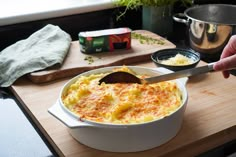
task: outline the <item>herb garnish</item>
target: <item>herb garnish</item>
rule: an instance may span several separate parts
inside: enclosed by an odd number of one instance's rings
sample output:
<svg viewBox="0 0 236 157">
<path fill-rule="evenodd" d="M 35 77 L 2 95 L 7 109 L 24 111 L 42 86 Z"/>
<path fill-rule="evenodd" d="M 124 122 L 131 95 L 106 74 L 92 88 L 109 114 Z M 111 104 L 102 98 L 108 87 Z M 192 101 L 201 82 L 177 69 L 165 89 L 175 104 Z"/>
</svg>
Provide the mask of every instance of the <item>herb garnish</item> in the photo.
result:
<svg viewBox="0 0 236 157">
<path fill-rule="evenodd" d="M 93 56 L 85 56 L 84 60 L 89 62 L 87 63 L 90 64 L 94 63 L 94 61 L 95 61 Z M 101 57 L 96 58 L 99 59 L 101 59 Z"/>
<path fill-rule="evenodd" d="M 92 64 L 94 61 L 93 57 L 91 56 L 87 56 L 83 59 L 86 61 L 88 61 L 88 64 Z"/>
<path fill-rule="evenodd" d="M 149 36 L 134 32 L 131 33 L 131 38 L 134 39 L 138 39 L 141 44 L 145 44 L 152 45 L 154 44 L 163 45 L 165 44 L 163 40 L 164 39 L 159 39 L 153 38 Z"/>
</svg>

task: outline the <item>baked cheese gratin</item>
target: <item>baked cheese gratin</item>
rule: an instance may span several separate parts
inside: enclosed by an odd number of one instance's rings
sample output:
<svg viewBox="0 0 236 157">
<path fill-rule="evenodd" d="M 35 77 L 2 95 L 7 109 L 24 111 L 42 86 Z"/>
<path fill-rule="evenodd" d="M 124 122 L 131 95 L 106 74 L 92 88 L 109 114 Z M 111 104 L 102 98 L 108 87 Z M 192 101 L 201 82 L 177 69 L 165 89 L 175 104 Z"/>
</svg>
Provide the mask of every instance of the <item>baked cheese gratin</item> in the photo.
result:
<svg viewBox="0 0 236 157">
<path fill-rule="evenodd" d="M 162 118 L 169 115 L 177 110 L 181 106 L 182 102 L 182 94 L 177 85 L 175 81 L 169 81 L 152 84 L 119 83 L 111 84 L 107 84 L 103 83 L 100 85 L 97 81 L 109 73 L 103 73 L 99 74 L 92 74 L 88 76 L 82 76 L 77 79 L 74 83 L 70 85 L 67 89 L 62 95 L 62 100 L 65 106 L 72 112 L 77 115 L 82 119 L 88 120 L 101 123 L 126 124 L 134 124 L 148 122 Z M 114 71 L 123 71 L 135 73 L 125 66 L 119 69 L 114 69 Z M 135 75 L 141 78 L 149 77 L 150 76 L 144 75 Z"/>
</svg>

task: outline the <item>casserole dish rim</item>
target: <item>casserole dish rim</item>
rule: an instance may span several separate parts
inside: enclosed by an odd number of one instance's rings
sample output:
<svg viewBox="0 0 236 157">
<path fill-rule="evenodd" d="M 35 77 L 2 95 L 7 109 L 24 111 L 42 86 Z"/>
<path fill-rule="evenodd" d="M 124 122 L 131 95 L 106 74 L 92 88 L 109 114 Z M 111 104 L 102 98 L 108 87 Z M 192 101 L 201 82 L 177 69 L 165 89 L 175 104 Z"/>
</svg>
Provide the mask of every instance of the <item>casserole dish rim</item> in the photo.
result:
<svg viewBox="0 0 236 157">
<path fill-rule="evenodd" d="M 175 113 L 187 103 L 188 97 L 188 93 L 185 85 L 186 85 L 188 78 L 180 78 L 184 80 L 185 81 L 180 81 L 180 79 L 173 80 L 171 81 L 175 81 L 177 83 L 177 87 L 180 89 L 182 96 L 182 102 L 180 106 L 174 111 L 168 115 L 160 118 L 157 118 L 151 121 L 138 123 L 117 124 L 115 123 L 106 123 L 93 121 L 85 118 L 82 118 L 78 115 L 69 110 L 64 104 L 62 100 L 62 96 L 64 92 L 68 89 L 70 85 L 74 83 L 79 77 L 83 76 L 87 76 L 93 74 L 98 74 L 103 73 L 112 72 L 112 69 L 118 68 L 122 68 L 124 66 L 108 66 L 110 67 L 105 67 L 91 70 L 86 72 L 81 73 L 67 81 L 63 86 L 60 91 L 59 98 L 59 103 L 61 107 L 67 114 L 80 122 L 89 124 L 95 126 L 100 127 L 104 127 L 113 126 L 118 128 L 121 127 L 129 127 L 139 125 L 148 125 L 151 123 L 155 123 L 158 121 L 160 121 L 174 114 Z M 165 68 L 160 67 L 156 68 L 152 68 L 139 66 L 129 66 L 127 65 L 126 67 L 134 71 L 135 73 L 140 74 L 146 74 L 150 75 L 150 73 L 155 74 L 153 73 L 160 74 L 166 74 L 160 69 L 164 69 L 164 71 L 172 72 L 174 72 L 170 70 Z M 142 70 L 148 70 L 148 72 L 144 73 L 137 72 L 136 70 Z"/>
</svg>

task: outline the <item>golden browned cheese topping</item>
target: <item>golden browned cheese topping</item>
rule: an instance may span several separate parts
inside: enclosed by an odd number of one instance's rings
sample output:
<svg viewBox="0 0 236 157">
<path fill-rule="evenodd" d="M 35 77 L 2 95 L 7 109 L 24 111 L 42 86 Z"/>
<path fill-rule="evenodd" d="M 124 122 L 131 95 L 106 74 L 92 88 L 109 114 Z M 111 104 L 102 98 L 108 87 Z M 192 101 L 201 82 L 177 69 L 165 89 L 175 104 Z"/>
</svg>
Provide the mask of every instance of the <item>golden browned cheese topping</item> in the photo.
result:
<svg viewBox="0 0 236 157">
<path fill-rule="evenodd" d="M 172 81 L 169 81 L 152 84 L 136 84 L 130 83 L 124 84 L 120 83 L 112 84 L 108 84 L 102 83 L 101 85 L 97 85 L 100 78 L 106 75 L 106 72 L 101 74 L 94 74 L 87 76 L 83 76 L 79 77 L 77 81 L 71 85 L 69 87 L 62 95 L 62 100 L 65 106 L 71 111 L 80 117 L 88 120 L 102 123 L 125 124 L 134 124 L 147 122 L 155 120 L 167 116 L 178 109 L 182 103 L 182 95 L 180 91 L 177 86 L 176 82 Z M 118 70 L 131 72 L 129 68 L 124 67 Z M 136 75 L 141 78 L 144 77 L 149 77 L 144 75 Z"/>
</svg>

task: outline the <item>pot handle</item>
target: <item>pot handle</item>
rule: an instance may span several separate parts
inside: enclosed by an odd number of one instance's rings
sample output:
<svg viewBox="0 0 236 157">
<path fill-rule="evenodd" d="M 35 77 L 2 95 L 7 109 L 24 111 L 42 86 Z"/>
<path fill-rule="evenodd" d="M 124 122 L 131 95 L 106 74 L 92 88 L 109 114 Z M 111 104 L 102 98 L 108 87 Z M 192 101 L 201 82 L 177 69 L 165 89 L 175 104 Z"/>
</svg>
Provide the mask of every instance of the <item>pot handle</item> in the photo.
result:
<svg viewBox="0 0 236 157">
<path fill-rule="evenodd" d="M 87 127 L 92 127 L 93 125 L 86 123 L 80 121 L 74 117 L 73 117 L 69 115 L 64 111 L 60 105 L 58 99 L 57 102 L 52 106 L 48 109 L 48 112 L 63 123 L 70 128 Z"/>
<path fill-rule="evenodd" d="M 184 13 L 178 13 L 173 15 L 173 20 L 180 23 L 184 23 L 184 24 L 188 25 L 189 21 L 187 17 L 186 17 Z"/>
</svg>

